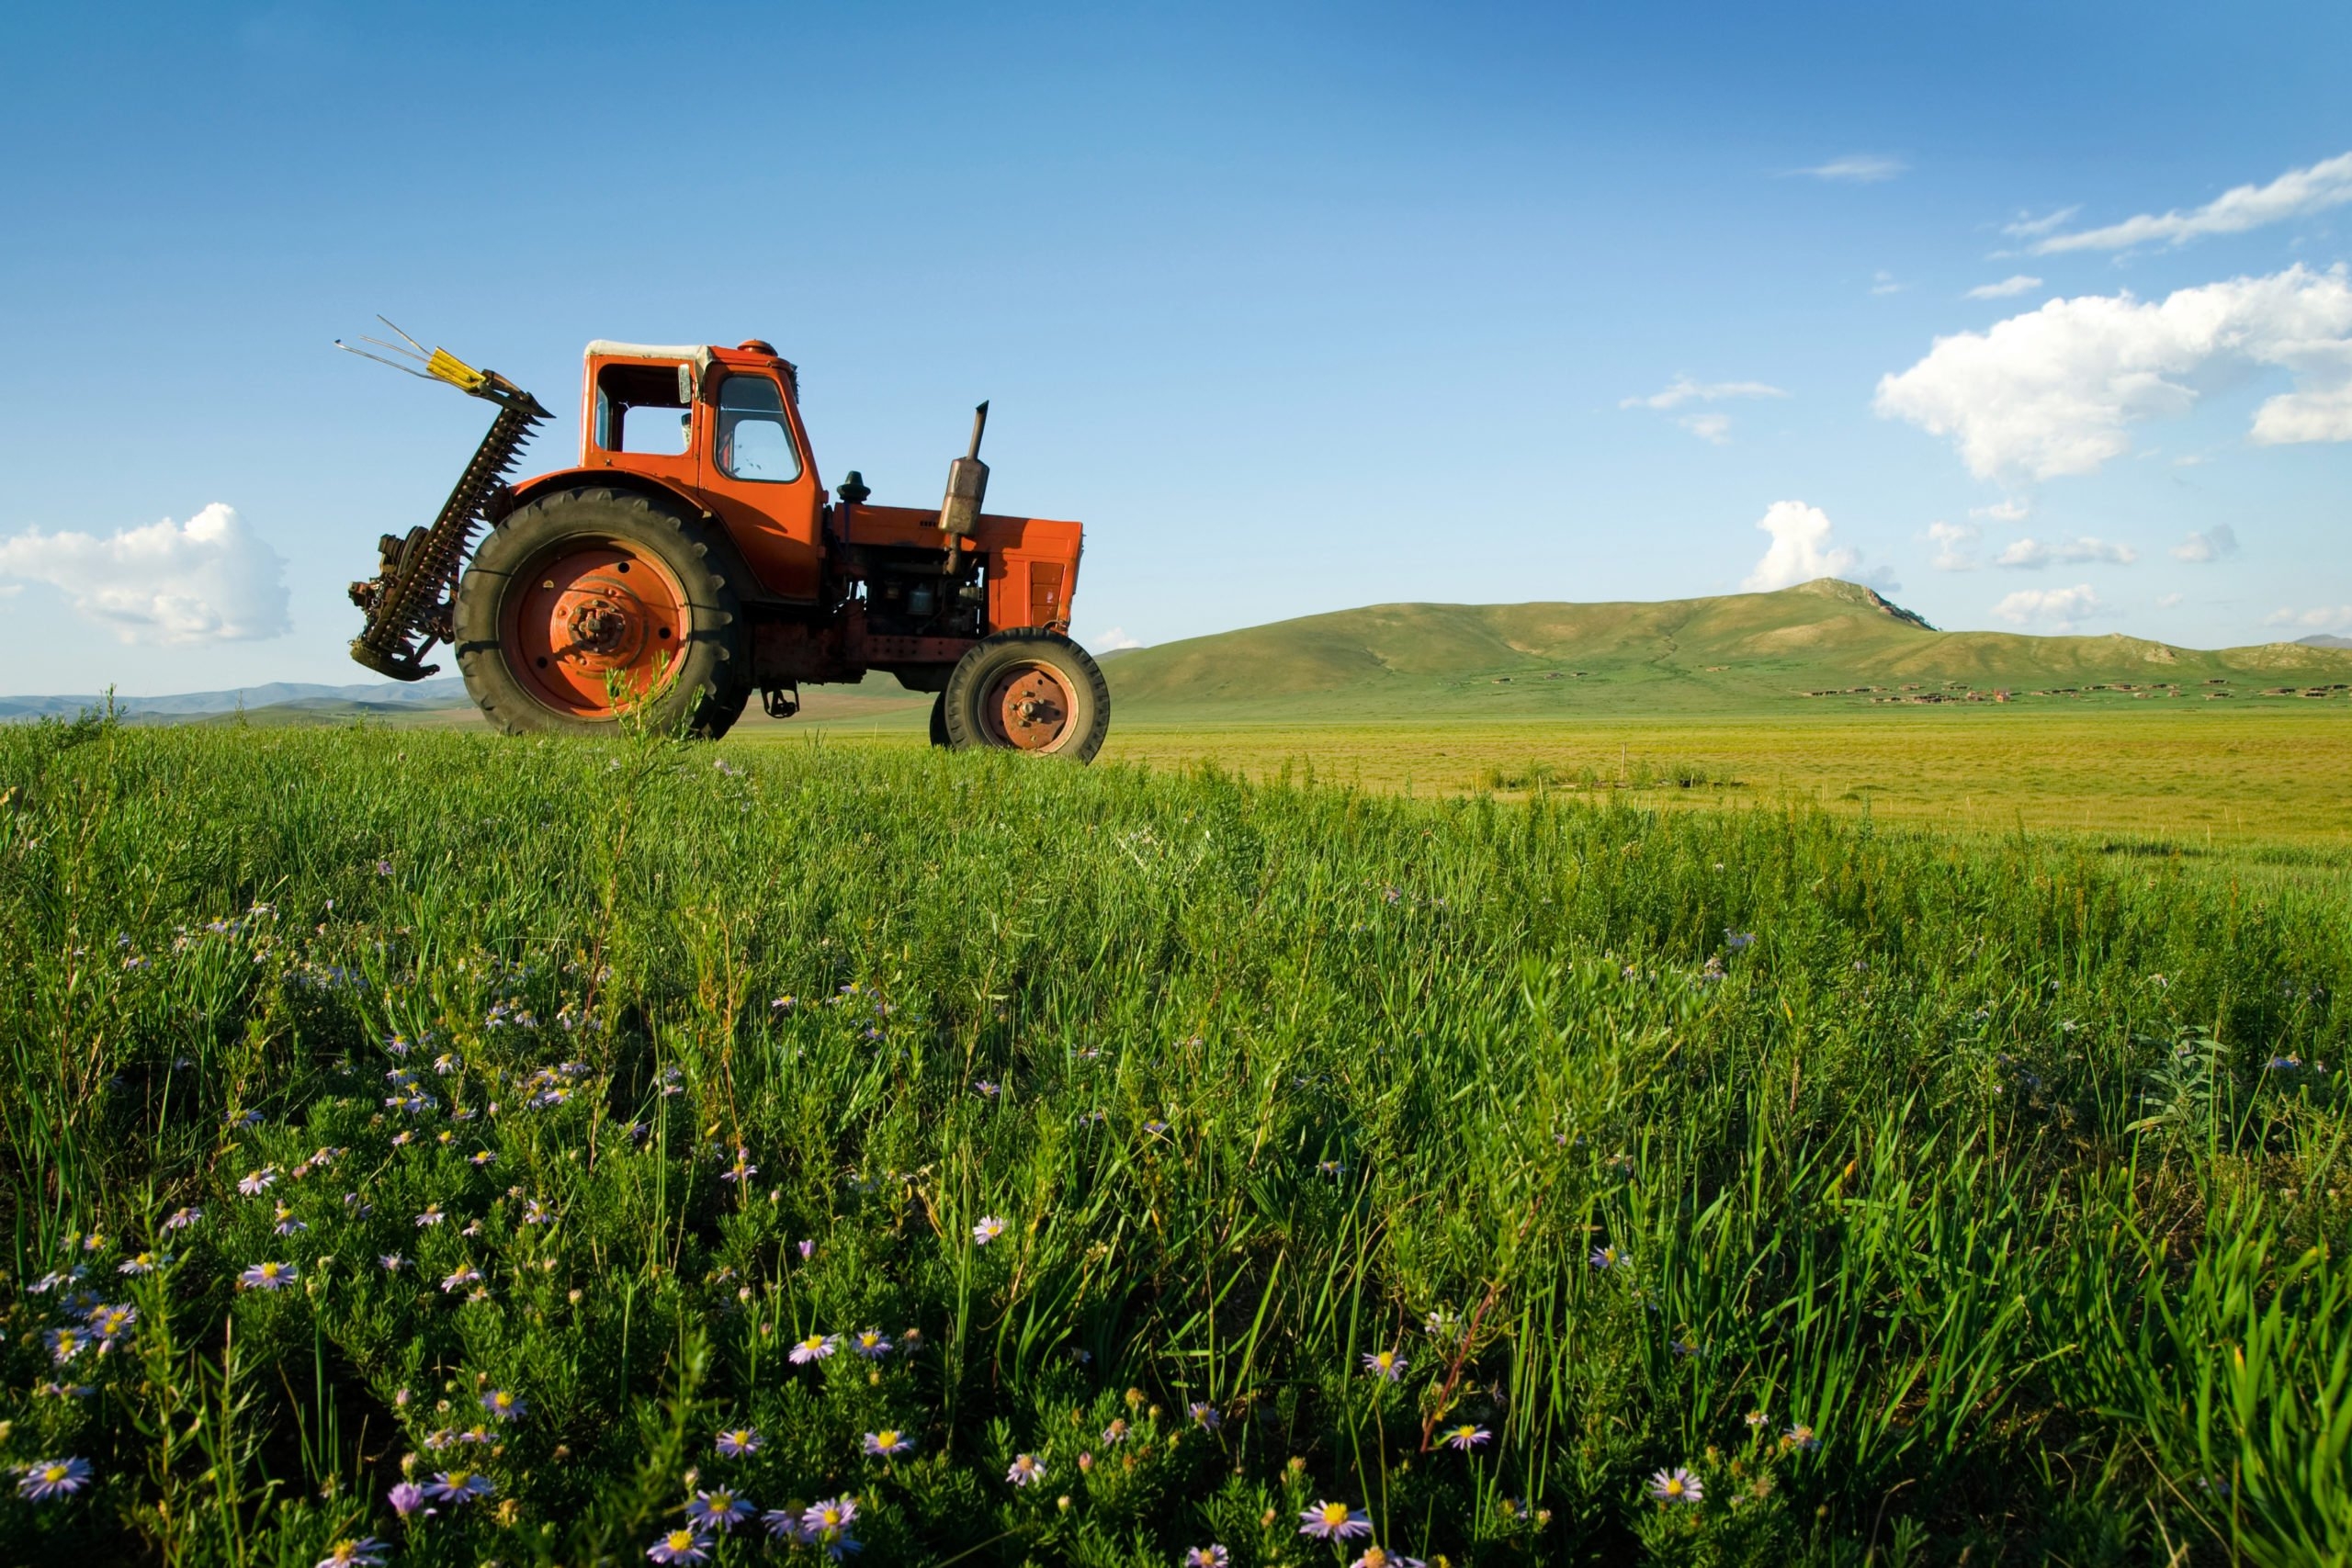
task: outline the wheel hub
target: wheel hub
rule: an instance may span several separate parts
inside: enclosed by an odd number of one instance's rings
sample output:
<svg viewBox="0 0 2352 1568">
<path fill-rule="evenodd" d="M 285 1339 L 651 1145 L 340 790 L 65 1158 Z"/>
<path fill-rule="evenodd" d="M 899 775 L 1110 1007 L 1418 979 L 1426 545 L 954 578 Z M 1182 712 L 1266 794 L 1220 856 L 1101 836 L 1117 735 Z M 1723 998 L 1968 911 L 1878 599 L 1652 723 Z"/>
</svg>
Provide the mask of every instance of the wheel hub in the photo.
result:
<svg viewBox="0 0 2352 1568">
<path fill-rule="evenodd" d="M 1070 721 L 1076 704 L 1058 672 L 1038 662 L 1013 667 L 997 680 L 983 707 L 984 718 L 997 733 L 991 738 L 1001 744 L 1024 750 L 1050 750 L 1057 747 L 1070 730 Z"/>
<path fill-rule="evenodd" d="M 582 717 L 609 717 L 616 711 L 607 683 L 616 678 L 624 696 L 641 695 L 653 682 L 657 667 L 676 661 L 684 649 L 690 621 L 685 596 L 661 563 L 616 543 L 581 541 L 534 565 L 511 600 L 512 613 L 505 646 L 520 683 L 550 707 Z"/>
</svg>

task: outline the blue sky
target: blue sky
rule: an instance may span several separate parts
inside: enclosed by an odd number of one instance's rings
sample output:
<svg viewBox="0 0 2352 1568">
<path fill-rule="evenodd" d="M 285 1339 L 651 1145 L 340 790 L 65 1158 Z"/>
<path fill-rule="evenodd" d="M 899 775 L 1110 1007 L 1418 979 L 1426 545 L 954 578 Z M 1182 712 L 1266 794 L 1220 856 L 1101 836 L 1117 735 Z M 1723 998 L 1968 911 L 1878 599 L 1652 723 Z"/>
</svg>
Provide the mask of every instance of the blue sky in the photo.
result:
<svg viewBox="0 0 2352 1568">
<path fill-rule="evenodd" d="M 2340 89 L 2352 8 L 2306 6 L 188 6 L 28 10 L 0 25 L 0 314 L 18 367 L 0 382 L 0 618 L 11 691 L 171 692 L 282 680 L 357 681 L 344 584 L 370 566 L 374 537 L 428 519 L 483 424 L 480 405 L 332 352 L 379 310 L 564 410 L 530 466 L 555 467 L 575 449 L 578 354 L 588 338 L 775 343 L 799 365 L 820 472 L 861 468 L 881 500 L 932 505 L 978 399 L 990 397 L 991 508 L 1086 521 L 1080 638 L 1151 642 L 1371 602 L 1680 597 L 1832 570 L 1878 583 L 1940 626 L 2131 633 L 2208 647 L 2352 629 L 2352 121 Z"/>
</svg>

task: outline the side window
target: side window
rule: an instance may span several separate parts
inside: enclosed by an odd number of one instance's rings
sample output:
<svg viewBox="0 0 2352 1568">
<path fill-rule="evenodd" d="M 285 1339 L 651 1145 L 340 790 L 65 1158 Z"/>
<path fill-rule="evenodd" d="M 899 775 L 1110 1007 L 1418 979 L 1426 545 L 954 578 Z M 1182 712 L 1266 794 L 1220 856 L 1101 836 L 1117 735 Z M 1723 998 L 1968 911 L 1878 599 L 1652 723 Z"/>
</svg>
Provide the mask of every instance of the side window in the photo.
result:
<svg viewBox="0 0 2352 1568">
<path fill-rule="evenodd" d="M 604 366 L 596 380 L 595 446 L 606 451 L 670 457 L 683 455 L 689 450 L 691 405 L 681 394 L 684 367 L 669 364 L 617 363 Z"/>
<path fill-rule="evenodd" d="M 731 479 L 764 482 L 789 482 L 801 477 L 801 465 L 785 418 L 780 390 L 775 382 L 763 376 L 740 375 L 728 378 L 719 387 L 714 456 L 718 470 Z"/>
</svg>

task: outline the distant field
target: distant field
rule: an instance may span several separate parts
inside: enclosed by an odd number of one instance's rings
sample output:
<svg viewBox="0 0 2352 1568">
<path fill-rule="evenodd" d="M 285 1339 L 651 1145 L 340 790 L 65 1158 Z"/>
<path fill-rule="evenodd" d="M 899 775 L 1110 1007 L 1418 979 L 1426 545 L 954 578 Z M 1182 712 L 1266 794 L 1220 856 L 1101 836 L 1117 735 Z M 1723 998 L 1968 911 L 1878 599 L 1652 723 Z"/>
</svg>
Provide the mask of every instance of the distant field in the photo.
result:
<svg viewBox="0 0 2352 1568">
<path fill-rule="evenodd" d="M 1815 803 L 1838 810 L 1987 831 L 2079 831 L 2166 842 L 2186 851 L 2224 842 L 2352 847 L 2352 704 L 2144 705 L 2120 698 L 2043 709 L 1984 706 L 1806 711 L 1791 705 L 1741 714 L 1423 725 L 1174 722 L 1115 717 L 1102 761 L 1180 769 L 1205 762 L 1257 779 L 1300 776 L 1419 795 L 1555 792 L 1623 793 L 1645 803 L 1751 805 Z M 747 725 L 729 745 L 766 745 L 822 733 L 831 743 L 922 744 L 924 709 L 919 703 L 831 722 Z"/>
</svg>

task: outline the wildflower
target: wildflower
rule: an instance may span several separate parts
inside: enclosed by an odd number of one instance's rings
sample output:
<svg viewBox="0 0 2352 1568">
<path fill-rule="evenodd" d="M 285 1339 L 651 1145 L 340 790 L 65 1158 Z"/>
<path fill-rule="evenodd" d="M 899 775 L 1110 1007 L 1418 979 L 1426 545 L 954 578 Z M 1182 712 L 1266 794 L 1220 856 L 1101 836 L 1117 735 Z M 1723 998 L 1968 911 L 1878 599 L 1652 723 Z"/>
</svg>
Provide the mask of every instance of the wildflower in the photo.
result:
<svg viewBox="0 0 2352 1568">
<path fill-rule="evenodd" d="M 294 1217 L 293 1213 L 288 1205 L 282 1203 L 276 1205 L 276 1216 L 275 1234 L 282 1236 L 296 1235 L 307 1229 L 306 1224 Z"/>
<path fill-rule="evenodd" d="M 1817 1435 L 1809 1425 L 1799 1423 L 1790 1427 L 1783 1435 L 1783 1441 L 1789 1446 L 1804 1451 L 1817 1450 L 1820 1444 Z"/>
<path fill-rule="evenodd" d="M 1677 1467 L 1670 1472 L 1662 1469 L 1653 1475 L 1646 1488 L 1652 1498 L 1662 1505 L 1696 1505 L 1703 1500 L 1703 1486 L 1699 1478 L 1684 1467 Z"/>
<path fill-rule="evenodd" d="M 483 1278 L 480 1271 L 469 1265 L 461 1265 L 459 1269 L 443 1279 L 439 1287 L 444 1293 L 451 1292 L 464 1286 L 479 1284 Z"/>
<path fill-rule="evenodd" d="M 397 1272 L 404 1266 L 406 1261 L 401 1254 L 396 1252 L 379 1256 L 379 1266 L 388 1272 Z"/>
<path fill-rule="evenodd" d="M 1460 1451 L 1466 1452 L 1489 1441 L 1492 1434 L 1487 1429 L 1465 1423 L 1449 1429 L 1442 1434 L 1443 1442 Z"/>
<path fill-rule="evenodd" d="M 773 998 L 770 1004 L 772 1011 L 790 1011 L 796 1005 L 796 999 L 791 994 Z"/>
<path fill-rule="evenodd" d="M 468 1237 L 479 1237 L 482 1233 L 482 1228 L 479 1221 L 470 1223 L 459 1232 L 460 1235 Z"/>
<path fill-rule="evenodd" d="M 55 1364 L 62 1365 L 73 1359 L 84 1348 L 90 1337 L 81 1329 L 67 1327 L 51 1331 L 46 1339 Z"/>
<path fill-rule="evenodd" d="M 51 1270 L 28 1288 L 30 1294 L 44 1294 L 69 1281 L 72 1276 Z"/>
<path fill-rule="evenodd" d="M 114 1306 L 101 1304 L 92 1310 L 87 1318 L 90 1330 L 98 1339 L 101 1354 L 110 1348 L 117 1338 L 123 1337 L 138 1317 L 137 1309 L 125 1305 Z"/>
<path fill-rule="evenodd" d="M 425 1501 L 425 1494 L 423 1488 L 413 1482 L 404 1481 L 394 1485 L 387 1495 L 387 1501 L 403 1520 L 422 1508 Z"/>
<path fill-rule="evenodd" d="M 1699 1353 L 1698 1348 L 1688 1341 L 1676 1337 L 1669 1340 L 1670 1353 L 1678 1359 L 1685 1359 L 1696 1357 Z"/>
<path fill-rule="evenodd" d="M 812 1334 L 794 1346 L 787 1358 L 794 1364 L 805 1364 L 828 1359 L 837 1352 L 840 1338 L 839 1335 L 828 1336 Z"/>
<path fill-rule="evenodd" d="M 853 1348 L 863 1359 L 877 1359 L 888 1356 L 892 1348 L 891 1341 L 876 1329 L 867 1329 L 854 1336 Z"/>
<path fill-rule="evenodd" d="M 865 1433 L 862 1444 L 863 1451 L 868 1455 L 886 1458 L 894 1457 L 910 1450 L 914 1444 L 903 1432 L 893 1428 L 885 1428 L 879 1431 Z"/>
<path fill-rule="evenodd" d="M 279 1173 L 276 1166 L 266 1166 L 248 1173 L 238 1181 L 238 1190 L 241 1194 L 248 1197 L 256 1196 L 276 1183 Z"/>
<path fill-rule="evenodd" d="M 1214 1543 L 1204 1548 L 1197 1547 L 1188 1550 L 1182 1561 L 1182 1568 L 1228 1568 L 1229 1555 L 1226 1547 Z"/>
<path fill-rule="evenodd" d="M 414 1224 L 420 1228 L 426 1228 L 439 1225 L 447 1217 L 437 1203 L 428 1203 L 427 1208 L 416 1216 Z"/>
<path fill-rule="evenodd" d="M 495 1162 L 497 1156 L 493 1151 L 482 1149 L 469 1156 L 468 1163 L 478 1168 L 484 1168 Z"/>
<path fill-rule="evenodd" d="M 1367 1513 L 1359 1509 L 1351 1509 L 1346 1504 L 1322 1501 L 1299 1515 L 1302 1521 L 1299 1534 L 1320 1540 L 1347 1540 L 1370 1534 L 1372 1529 Z"/>
<path fill-rule="evenodd" d="M 426 1495 L 460 1505 L 475 1497 L 492 1495 L 497 1490 L 491 1479 L 477 1471 L 459 1469 L 436 1473 L 424 1490 Z"/>
<path fill-rule="evenodd" d="M 272 1261 L 251 1266 L 238 1277 L 241 1287 L 275 1292 L 292 1282 L 299 1277 L 296 1268 L 288 1263 Z"/>
<path fill-rule="evenodd" d="M 1734 952 L 1742 951 L 1752 945 L 1757 939 L 1753 933 L 1742 932 L 1731 928 L 1725 928 L 1725 945 Z"/>
<path fill-rule="evenodd" d="M 80 1458 L 35 1461 L 21 1472 L 17 1489 L 20 1496 L 31 1501 L 40 1502 L 76 1493 L 88 1483 L 93 1474 L 89 1462 Z"/>
<path fill-rule="evenodd" d="M 1325 1159 L 1317 1163 L 1317 1174 L 1336 1179 L 1344 1175 L 1345 1168 L 1341 1162 L 1336 1159 Z"/>
<path fill-rule="evenodd" d="M 511 1422 L 528 1413 L 526 1401 L 508 1391 L 493 1389 L 483 1393 L 479 1402 L 482 1408 L 501 1422 Z"/>
<path fill-rule="evenodd" d="M 1371 1545 L 1349 1568 L 1427 1568 L 1422 1560 L 1389 1551 L 1376 1545 Z"/>
<path fill-rule="evenodd" d="M 1170 1124 L 1163 1120 L 1152 1119 L 1144 1122 L 1144 1129 L 1147 1134 L 1153 1136 L 1165 1135 L 1170 1130 Z"/>
<path fill-rule="evenodd" d="M 1760 1428 L 1768 1423 L 1769 1417 L 1766 1412 L 1759 1410 L 1748 1413 L 1745 1419 L 1746 1425 L 1752 1429 Z"/>
<path fill-rule="evenodd" d="M 994 1100 L 1001 1094 L 1001 1086 L 989 1080 L 982 1079 L 975 1081 L 973 1089 L 985 1099 Z"/>
<path fill-rule="evenodd" d="M 1101 1439 L 1107 1444 L 1115 1445 L 1125 1441 L 1130 1433 L 1129 1423 L 1124 1418 L 1116 1418 L 1101 1433 Z"/>
<path fill-rule="evenodd" d="M 1044 1465 L 1028 1453 L 1017 1454 L 1007 1472 L 1006 1480 L 1016 1486 L 1024 1487 L 1046 1477 L 1047 1472 Z"/>
<path fill-rule="evenodd" d="M 1364 1354 L 1361 1359 L 1365 1371 L 1392 1382 L 1398 1381 L 1408 1364 L 1406 1357 L 1398 1350 L 1386 1349 Z"/>
<path fill-rule="evenodd" d="M 391 863 L 385 859 L 379 859 L 376 863 L 376 872 L 379 876 L 390 877 L 393 873 Z"/>
<path fill-rule="evenodd" d="M 721 1431 L 715 1441 L 715 1450 L 719 1456 L 729 1458 L 741 1458 L 754 1452 L 761 1447 L 762 1439 L 755 1430 L 746 1427 Z"/>
<path fill-rule="evenodd" d="M 1590 1256 L 1590 1264 L 1594 1269 L 1605 1271 L 1623 1266 L 1630 1260 L 1614 1245 L 1607 1245 L 1594 1249 Z"/>
<path fill-rule="evenodd" d="M 684 1506 L 689 1521 L 701 1528 L 723 1531 L 730 1530 L 737 1522 L 753 1516 L 755 1510 L 752 1505 L 730 1489 L 722 1487 L 696 1492 Z"/>
<path fill-rule="evenodd" d="M 361 1539 L 345 1539 L 336 1542 L 326 1556 L 319 1561 L 314 1568 L 380 1568 L 386 1560 L 382 1553 L 386 1550 L 383 1543 L 371 1537 Z"/>
<path fill-rule="evenodd" d="M 533 1225 L 543 1225 L 554 1223 L 555 1216 L 544 1207 L 540 1201 L 535 1198 L 528 1201 L 523 1217 L 523 1223 Z"/>
<path fill-rule="evenodd" d="M 734 1163 L 729 1169 L 721 1173 L 720 1179 L 730 1183 L 739 1182 L 757 1173 L 759 1168 L 749 1161 L 747 1150 L 739 1146 Z"/>
<path fill-rule="evenodd" d="M 693 1564 L 708 1561 L 707 1541 L 690 1529 L 680 1528 L 668 1532 L 649 1548 L 646 1554 L 653 1562 L 663 1564 Z"/>
<path fill-rule="evenodd" d="M 845 1495 L 835 1498 L 820 1500 L 804 1511 L 800 1520 L 802 1530 L 812 1538 L 827 1531 L 840 1531 L 844 1529 L 857 1516 L 855 1498 Z"/>
<path fill-rule="evenodd" d="M 159 1267 L 162 1260 L 153 1252 L 141 1252 L 119 1265 L 118 1271 L 122 1274 L 135 1276 L 150 1273 Z"/>
<path fill-rule="evenodd" d="M 900 1355 L 913 1355 L 923 1348 L 924 1340 L 922 1330 L 915 1326 L 909 1326 L 899 1337 L 899 1348 Z"/>
<path fill-rule="evenodd" d="M 1003 1234 L 1006 1223 L 999 1216 L 984 1216 L 973 1228 L 973 1235 L 977 1245 L 986 1246 Z"/>
<path fill-rule="evenodd" d="M 163 1230 L 173 1232 L 191 1227 L 203 1218 L 203 1211 L 198 1207 L 182 1207 L 175 1212 L 163 1222 Z"/>
<path fill-rule="evenodd" d="M 1221 1415 L 1213 1404 L 1195 1402 L 1189 1404 L 1187 1408 L 1188 1417 L 1196 1425 L 1206 1430 L 1215 1430 L 1222 1425 Z"/>
<path fill-rule="evenodd" d="M 802 1261 L 807 1262 L 812 1258 L 817 1245 L 814 1240 L 804 1238 L 797 1244 L 797 1249 Z"/>
</svg>

